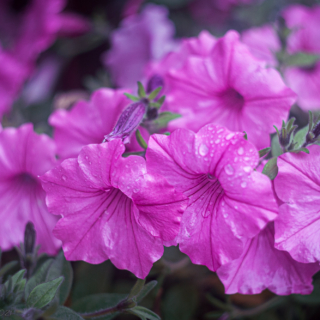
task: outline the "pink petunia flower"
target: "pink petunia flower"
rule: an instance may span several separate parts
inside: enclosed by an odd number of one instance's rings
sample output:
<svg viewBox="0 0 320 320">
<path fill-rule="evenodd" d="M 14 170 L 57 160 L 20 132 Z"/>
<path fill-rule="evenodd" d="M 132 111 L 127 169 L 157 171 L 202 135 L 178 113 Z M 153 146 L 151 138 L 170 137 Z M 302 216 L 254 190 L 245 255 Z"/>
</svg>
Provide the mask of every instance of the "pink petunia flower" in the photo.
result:
<svg viewBox="0 0 320 320">
<path fill-rule="evenodd" d="M 278 157 L 278 164 L 279 172 L 274 182 L 276 194 L 284 202 L 279 209 L 279 216 L 275 223 L 275 247 L 280 250 L 288 251 L 295 260 L 305 263 L 311 262 L 320 261 L 320 252 L 319 248 L 320 234 L 319 235 L 320 219 L 319 209 L 320 203 L 320 172 L 319 168 L 320 152 L 320 146 L 316 145 L 308 147 L 310 154 L 306 154 L 302 152 L 297 154 L 293 153 L 286 153 Z"/>
<path fill-rule="evenodd" d="M 97 90 L 93 93 L 89 101 L 82 100 L 76 103 L 70 111 L 61 109 L 57 110 L 50 116 L 49 121 L 50 125 L 54 127 L 54 139 L 57 145 L 57 152 L 61 159 L 64 159 L 77 157 L 82 147 L 86 145 L 100 143 L 104 140 L 104 136 L 111 133 L 121 113 L 132 101 L 123 94 L 129 90 L 117 90 L 105 88 Z M 140 151 L 137 141 L 134 136 L 131 143 L 128 145 L 129 150 Z M 145 138 L 149 138 L 146 130 L 140 128 Z"/>
<path fill-rule="evenodd" d="M 93 264 L 100 263 L 108 259 L 119 269 L 126 269 L 134 273 L 137 277 L 142 278 L 147 276 L 154 262 L 162 256 L 163 250 L 162 240 L 169 241 L 175 238 L 179 230 L 181 216 L 186 206 L 187 200 L 184 196 L 167 183 L 163 177 L 156 175 L 151 176 L 146 173 L 145 159 L 134 155 L 123 159 L 122 154 L 125 149 L 120 139 L 102 144 L 85 146 L 81 151 L 77 159 L 67 159 L 61 165 L 42 176 L 43 186 L 47 193 L 47 205 L 51 213 L 62 216 L 54 230 L 54 234 L 62 241 L 65 255 L 68 260 L 83 260 Z"/>
<path fill-rule="evenodd" d="M 26 124 L 17 129 L 13 128 L 3 129 L 0 133 L 0 147 L 1 151 L 0 162 L 0 199 L 1 211 L 0 215 L 1 219 L 0 230 L 0 247 L 4 250 L 12 249 L 16 245 L 23 241 L 25 226 L 29 220 L 34 223 L 37 234 L 36 243 L 41 245 L 40 251 L 50 254 L 55 254 L 60 246 L 61 242 L 52 235 L 52 230 L 57 220 L 57 218 L 48 213 L 45 201 L 45 193 L 42 188 L 38 176 L 43 174 L 50 169 L 56 164 L 55 155 L 55 144 L 47 135 L 38 135 L 33 132 L 33 126 L 30 124 Z"/>
<path fill-rule="evenodd" d="M 125 87 L 134 88 L 137 82 L 143 78 L 143 72 L 145 65 L 151 61 L 155 61 L 160 59 L 166 54 L 171 51 L 177 46 L 177 42 L 173 38 L 175 30 L 172 22 L 167 18 L 168 14 L 168 10 L 164 7 L 148 4 L 139 15 L 132 15 L 123 20 L 120 28 L 114 31 L 111 36 L 111 49 L 104 55 L 103 60 L 104 64 L 110 69 L 115 84 L 120 87 Z"/>
<path fill-rule="evenodd" d="M 183 117 L 169 123 L 169 128 L 186 127 L 196 131 L 204 125 L 211 122 L 226 126 L 230 130 L 247 132 L 249 140 L 253 142 L 258 149 L 270 146 L 269 133 L 274 132 L 273 125 L 280 125 L 282 120 L 287 118 L 291 106 L 296 100 L 296 94 L 285 85 L 279 73 L 271 68 L 265 68 L 265 63 L 255 59 L 250 53 L 247 47 L 239 41 L 239 34 L 234 31 L 230 31 L 222 38 L 218 40 L 208 58 L 190 57 L 182 69 L 171 71 L 169 81 L 170 91 L 167 96 L 168 109 L 174 112 L 180 113 Z"/>
<path fill-rule="evenodd" d="M 182 218 L 180 233 L 176 239 L 179 244 L 180 250 L 188 255 L 193 263 L 206 265 L 209 269 L 215 271 L 221 266 L 239 257 L 244 249 L 244 244 L 247 239 L 256 236 L 265 225 L 276 217 L 278 209 L 274 198 L 270 180 L 264 174 L 254 171 L 259 159 L 258 153 L 254 145 L 244 139 L 242 133 L 234 133 L 218 125 L 207 125 L 197 133 L 184 129 L 177 129 L 170 136 L 158 135 L 151 136 L 146 155 L 148 173 L 156 172 L 162 175 L 179 191 L 183 192 L 189 199 L 189 204 Z"/>
<path fill-rule="evenodd" d="M 262 292 L 263 290 L 268 289 L 278 295 L 301 294 L 309 294 L 313 291 L 312 281 L 312 277 L 320 268 L 318 263 L 306 264 L 297 262 L 286 252 L 278 250 L 274 248 L 274 224 L 272 222 L 255 237 L 247 242 L 245 249 L 240 258 L 233 261 L 228 264 L 221 267 L 217 272 L 218 276 L 225 286 L 225 293 L 230 294 L 238 293 L 245 294 L 257 294 Z"/>
</svg>

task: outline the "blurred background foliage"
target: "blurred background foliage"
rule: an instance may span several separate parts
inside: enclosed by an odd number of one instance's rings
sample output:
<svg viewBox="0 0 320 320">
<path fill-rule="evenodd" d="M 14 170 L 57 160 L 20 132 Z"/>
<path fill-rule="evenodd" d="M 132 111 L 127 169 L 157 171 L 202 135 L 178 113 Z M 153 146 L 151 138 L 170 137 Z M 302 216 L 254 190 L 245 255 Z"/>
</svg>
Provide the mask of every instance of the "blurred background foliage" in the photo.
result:
<svg viewBox="0 0 320 320">
<path fill-rule="evenodd" d="M 147 280 L 158 280 L 157 287 L 143 300 L 142 305 L 156 312 L 165 320 L 222 319 L 290 320 L 320 319 L 320 274 L 314 276 L 314 291 L 310 296 L 295 295 L 279 297 L 267 290 L 257 295 L 224 295 L 224 287 L 216 275 L 205 267 L 192 264 L 187 256 L 181 253 L 177 247 L 166 248 L 163 258 L 155 264 Z M 52 71 L 52 81 L 43 80 L 43 95 L 33 100 L 28 98 L 23 92 L 14 106 L 12 113 L 3 120 L 3 126 L 17 126 L 25 122 L 34 122 L 36 132 L 52 133 L 47 120 L 54 108 L 71 106 L 73 102 L 80 97 L 86 98 L 94 90 L 103 86 L 113 87 L 110 77 L 101 60 L 101 55 L 110 48 L 109 33 L 118 27 L 121 21 L 126 0 L 69 0 L 66 10 L 87 17 L 93 24 L 92 30 L 87 34 L 71 38 L 59 38 L 53 46 L 41 55 L 38 61 L 39 66 L 49 58 L 55 60 L 55 67 Z M 176 26 L 176 38 L 195 36 L 202 30 L 206 29 L 216 36 L 221 36 L 229 29 L 242 30 L 277 20 L 280 11 L 289 4 L 298 3 L 310 6 L 320 2 L 313 0 L 267 0 L 248 6 L 236 7 L 221 20 L 221 12 L 212 18 L 195 19 L 190 13 L 193 3 L 199 0 L 154 0 L 145 1 L 167 6 L 170 11 L 170 18 Z M 126 294 L 137 280 L 130 272 L 117 269 L 108 261 L 98 265 L 92 265 L 80 261 L 72 263 L 74 279 L 71 293 L 66 302 L 65 306 L 72 307 L 82 298 L 91 294 L 108 293 Z M 28 0 L 13 0 L 10 5 L 13 12 L 21 12 L 28 4 Z M 307 124 L 308 117 L 298 109 L 293 109 L 293 114 L 297 116 L 300 128 Z M 18 258 L 15 250 L 2 254 L 2 265 Z M 119 315 L 115 319 L 136 319 L 134 315 Z M 32 86 L 32 79 L 24 87 Z"/>
</svg>

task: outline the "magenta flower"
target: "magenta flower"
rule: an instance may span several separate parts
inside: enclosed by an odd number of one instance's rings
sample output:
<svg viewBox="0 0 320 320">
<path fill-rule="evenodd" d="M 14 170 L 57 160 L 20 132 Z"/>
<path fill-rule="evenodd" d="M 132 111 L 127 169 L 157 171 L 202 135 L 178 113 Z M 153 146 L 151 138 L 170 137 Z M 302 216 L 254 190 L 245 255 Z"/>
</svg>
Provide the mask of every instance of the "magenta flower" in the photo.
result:
<svg viewBox="0 0 320 320">
<path fill-rule="evenodd" d="M 129 90 L 115 90 L 106 88 L 95 91 L 92 95 L 90 101 L 79 101 L 70 111 L 64 110 L 57 110 L 49 117 L 49 122 L 54 128 L 54 138 L 56 142 L 58 155 L 63 159 L 73 157 L 77 157 L 82 147 L 89 144 L 101 143 L 106 135 L 110 133 L 114 128 L 121 113 L 132 101 L 123 94 Z M 136 150 L 137 146 L 133 138 L 133 149 Z M 145 130 L 143 135 L 146 135 Z"/>
<path fill-rule="evenodd" d="M 306 154 L 302 152 L 297 154 L 293 153 L 285 153 L 278 158 L 278 164 L 279 172 L 274 182 L 276 194 L 284 202 L 279 209 L 279 216 L 275 223 L 275 247 L 280 250 L 288 251 L 295 260 L 305 263 L 311 262 L 320 261 L 320 254 L 319 247 L 320 235 L 318 231 L 320 226 L 320 216 L 319 212 L 320 198 L 320 172 L 318 163 L 320 158 L 320 146 L 316 145 L 308 147 L 310 154 Z"/>
<path fill-rule="evenodd" d="M 0 164 L 0 199 L 1 211 L 0 215 L 1 219 L 0 230 L 0 246 L 2 250 L 9 250 L 23 241 L 25 226 L 29 220 L 34 223 L 37 234 L 36 244 L 41 245 L 40 251 L 50 254 L 56 254 L 57 250 L 60 246 L 60 241 L 52 235 L 52 230 L 57 220 L 57 218 L 48 213 L 45 201 L 45 193 L 42 188 L 38 176 L 43 174 L 50 169 L 56 164 L 55 155 L 55 146 L 53 141 L 45 135 L 38 135 L 33 132 L 33 128 L 31 124 L 26 124 L 17 129 L 13 128 L 3 129 L 0 133 L 0 147 L 1 151 Z"/>
<path fill-rule="evenodd" d="M 268 289 L 278 295 L 301 294 L 309 294 L 313 291 L 312 281 L 312 277 L 320 268 L 318 263 L 306 264 L 297 262 L 286 252 L 278 250 L 274 248 L 274 227 L 273 223 L 268 223 L 270 224 L 255 237 L 247 242 L 245 249 L 241 257 L 218 269 L 217 273 L 220 279 L 223 283 L 227 294 L 241 293 L 242 294 L 257 294 L 262 292 L 263 290 Z"/>
<path fill-rule="evenodd" d="M 291 106 L 296 100 L 296 94 L 285 85 L 279 73 L 271 68 L 265 68 L 264 62 L 256 60 L 250 53 L 247 47 L 239 42 L 239 33 L 230 30 L 223 38 L 218 40 L 208 58 L 190 57 L 182 69 L 171 71 L 168 85 L 171 89 L 167 96 L 168 108 L 172 111 L 182 114 L 182 118 L 170 122 L 169 128 L 186 127 L 195 131 L 199 130 L 202 126 L 211 122 L 221 124 L 234 131 L 247 131 L 249 140 L 259 148 L 269 147 L 270 141 L 268 134 L 274 132 L 273 124 L 280 126 L 282 119 L 286 119 Z"/>
<path fill-rule="evenodd" d="M 258 153 L 254 145 L 244 139 L 242 133 L 233 133 L 219 125 L 206 125 L 197 134 L 185 129 L 177 129 L 170 136 L 160 135 L 151 136 L 146 155 L 148 172 L 155 172 L 162 175 L 179 191 L 183 192 L 189 199 L 189 204 L 182 218 L 181 229 L 177 239 L 181 251 L 187 254 L 191 259 L 193 263 L 206 265 L 210 270 L 216 270 L 221 266 L 239 257 L 244 249 L 244 244 L 247 239 L 255 236 L 266 224 L 277 216 L 277 206 L 273 194 L 270 180 L 264 175 L 253 170 L 258 165 L 259 158 Z"/>
<path fill-rule="evenodd" d="M 42 176 L 43 186 L 47 193 L 47 205 L 51 213 L 62 216 L 54 230 L 54 234 L 62 241 L 65 255 L 68 260 L 83 260 L 94 264 L 103 262 L 108 259 L 119 269 L 126 269 L 134 273 L 137 277 L 142 278 L 147 276 L 154 262 L 162 256 L 163 250 L 162 240 L 169 241 L 175 238 L 179 230 L 181 217 L 187 202 L 186 198 L 167 183 L 163 177 L 156 175 L 152 176 L 146 174 L 145 160 L 139 156 L 122 157 L 125 148 L 120 139 L 98 145 L 90 145 L 83 147 L 77 159 L 67 159 L 61 165 Z"/>
<path fill-rule="evenodd" d="M 167 18 L 168 14 L 168 10 L 164 7 L 148 4 L 139 15 L 130 16 L 122 21 L 120 28 L 114 31 L 111 36 L 111 42 L 112 48 L 103 56 L 104 63 L 110 70 L 115 84 L 120 87 L 127 87 L 131 88 L 135 87 L 137 82 L 143 78 L 143 71 L 146 64 L 152 61 L 161 59 L 165 54 L 173 50 L 177 44 L 173 39 L 174 32 L 174 24 Z"/>
</svg>

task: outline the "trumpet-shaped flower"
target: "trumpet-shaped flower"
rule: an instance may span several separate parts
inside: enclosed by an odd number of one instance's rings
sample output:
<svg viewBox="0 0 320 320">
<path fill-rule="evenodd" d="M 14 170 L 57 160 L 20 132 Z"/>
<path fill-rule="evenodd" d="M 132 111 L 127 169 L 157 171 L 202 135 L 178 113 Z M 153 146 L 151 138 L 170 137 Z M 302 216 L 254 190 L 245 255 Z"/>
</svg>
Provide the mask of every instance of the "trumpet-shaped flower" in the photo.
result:
<svg viewBox="0 0 320 320">
<path fill-rule="evenodd" d="M 257 294 L 262 292 L 263 290 L 268 289 L 278 295 L 301 294 L 309 294 L 313 291 L 312 281 L 312 277 L 320 268 L 318 263 L 314 263 L 306 264 L 297 262 L 290 256 L 288 252 L 280 251 L 274 248 L 274 224 L 271 223 L 255 237 L 247 242 L 245 249 L 241 257 L 220 268 L 217 272 L 218 276 L 225 286 L 225 293 L 230 294 L 238 293 L 245 294 Z"/>
<path fill-rule="evenodd" d="M 280 200 L 284 202 L 279 209 L 279 216 L 275 223 L 275 247 L 280 250 L 287 250 L 295 260 L 305 263 L 320 261 L 320 252 L 319 248 L 320 234 L 319 235 L 320 219 L 319 209 L 320 203 L 320 169 L 318 164 L 320 159 L 320 146 L 316 145 L 308 147 L 310 154 L 306 154 L 302 152 L 297 154 L 293 153 L 285 153 L 278 158 L 278 164 L 279 172 L 274 182 L 276 193 Z"/>
<path fill-rule="evenodd" d="M 83 260 L 94 264 L 103 262 L 108 259 L 119 269 L 127 269 L 140 278 L 146 277 L 155 261 L 159 259 L 163 252 L 162 241 L 169 241 L 175 238 L 179 230 L 181 217 L 188 199 L 178 192 L 161 176 L 146 174 L 145 160 L 139 156 L 122 157 L 125 148 L 120 139 L 116 139 L 109 142 L 97 145 L 90 145 L 83 147 L 77 159 L 67 159 L 58 167 L 48 172 L 41 178 L 44 188 L 47 193 L 47 205 L 51 213 L 62 216 L 54 230 L 56 237 L 62 240 L 65 255 L 68 260 Z"/>
<path fill-rule="evenodd" d="M 174 24 L 167 18 L 168 10 L 164 7 L 148 4 L 139 15 L 133 15 L 128 17 L 122 21 L 120 28 L 114 31 L 111 36 L 111 50 L 108 51 L 103 58 L 104 63 L 110 70 L 115 84 L 120 87 L 125 87 L 134 88 L 137 82 L 143 78 L 143 70 L 147 63 L 161 59 L 164 55 L 173 50 L 177 46 L 176 42 L 173 38 L 174 32 Z"/>
<path fill-rule="evenodd" d="M 186 127 L 192 130 L 197 131 L 204 125 L 212 122 L 226 126 L 230 130 L 247 132 L 249 140 L 259 148 L 269 147 L 269 134 L 274 131 L 273 125 L 280 125 L 282 120 L 287 118 L 290 107 L 296 100 L 296 94 L 285 85 L 279 73 L 275 69 L 265 67 L 265 63 L 254 58 L 246 46 L 239 41 L 239 33 L 230 30 L 223 38 L 219 39 L 210 54 L 208 58 L 190 57 L 182 69 L 170 71 L 169 83 L 170 91 L 167 96 L 168 109 L 183 115 L 182 117 L 170 123 L 169 128 Z"/>
<path fill-rule="evenodd" d="M 43 174 L 50 169 L 56 164 L 55 155 L 55 145 L 53 141 L 45 135 L 38 135 L 34 133 L 32 125 L 26 124 L 17 129 L 13 128 L 3 129 L 0 133 L 0 199 L 1 209 L 0 216 L 1 220 L 0 229 L 0 247 L 4 250 L 9 250 L 23 241 L 25 226 L 28 221 L 33 221 L 37 235 L 36 243 L 41 245 L 40 251 L 50 254 L 55 254 L 60 246 L 60 241 L 52 235 L 52 230 L 58 219 L 48 212 L 45 202 L 45 193 L 42 188 L 38 176 Z"/>
<path fill-rule="evenodd" d="M 268 177 L 254 170 L 258 163 L 259 159 L 258 153 L 254 145 L 243 138 L 243 133 L 234 133 L 219 125 L 207 125 L 197 133 L 184 129 L 177 129 L 170 136 L 160 135 L 151 136 L 146 155 L 148 173 L 156 172 L 164 176 L 179 191 L 183 192 L 189 199 L 189 204 L 182 218 L 181 227 L 177 240 L 181 251 L 189 255 L 193 263 L 206 265 L 210 270 L 216 270 L 221 266 L 239 257 L 244 249 L 244 244 L 247 239 L 256 236 L 265 225 L 277 216 L 277 206 Z"/>
<path fill-rule="evenodd" d="M 66 110 L 57 110 L 49 117 L 49 122 L 54 128 L 54 138 L 56 142 L 58 155 L 63 159 L 73 157 L 77 157 L 82 147 L 89 144 L 100 143 L 103 141 L 105 135 L 111 133 L 121 113 L 132 101 L 127 98 L 124 94 L 127 90 L 115 90 L 106 88 L 95 91 L 92 95 L 90 101 L 79 101 L 70 111 Z M 133 138 L 132 147 L 136 151 L 138 147 L 135 142 L 135 138 Z M 146 132 L 143 130 L 144 136 L 146 136 Z"/>
</svg>

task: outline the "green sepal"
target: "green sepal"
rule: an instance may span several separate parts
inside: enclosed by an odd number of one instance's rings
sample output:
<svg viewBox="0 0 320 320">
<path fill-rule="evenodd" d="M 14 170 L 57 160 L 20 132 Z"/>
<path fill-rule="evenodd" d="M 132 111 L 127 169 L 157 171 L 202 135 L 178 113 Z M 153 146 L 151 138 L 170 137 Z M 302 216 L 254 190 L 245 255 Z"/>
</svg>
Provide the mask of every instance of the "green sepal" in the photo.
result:
<svg viewBox="0 0 320 320">
<path fill-rule="evenodd" d="M 278 173 L 277 158 L 278 157 L 273 157 L 267 162 L 263 169 L 262 173 L 266 175 L 271 179 L 269 180 L 274 180 Z"/>
<path fill-rule="evenodd" d="M 265 148 L 261 150 L 259 150 L 259 156 L 260 158 L 266 156 L 271 150 L 271 148 L 269 147 L 267 148 Z"/>
<path fill-rule="evenodd" d="M 158 95 L 159 93 L 162 89 L 162 87 L 158 87 L 149 94 L 148 99 L 151 101 L 155 99 Z"/>
<path fill-rule="evenodd" d="M 131 100 L 135 102 L 140 101 L 140 98 L 135 96 L 128 93 L 124 93 L 125 96 Z"/>
<path fill-rule="evenodd" d="M 248 137 L 246 131 L 243 131 L 244 135 L 245 136 L 243 136 L 245 140 L 248 140 Z"/>
<path fill-rule="evenodd" d="M 138 85 L 138 94 L 140 98 L 145 98 L 146 96 L 146 92 L 141 82 L 139 80 Z"/>
<path fill-rule="evenodd" d="M 143 149 L 147 149 L 148 146 L 146 142 L 142 136 L 140 131 L 138 128 L 135 133 L 136 137 L 137 140 L 139 144 Z"/>
</svg>

